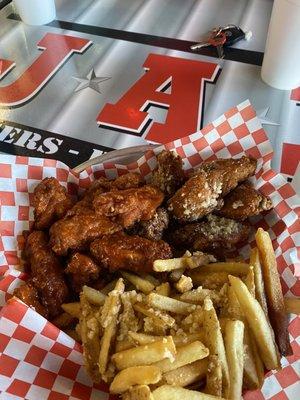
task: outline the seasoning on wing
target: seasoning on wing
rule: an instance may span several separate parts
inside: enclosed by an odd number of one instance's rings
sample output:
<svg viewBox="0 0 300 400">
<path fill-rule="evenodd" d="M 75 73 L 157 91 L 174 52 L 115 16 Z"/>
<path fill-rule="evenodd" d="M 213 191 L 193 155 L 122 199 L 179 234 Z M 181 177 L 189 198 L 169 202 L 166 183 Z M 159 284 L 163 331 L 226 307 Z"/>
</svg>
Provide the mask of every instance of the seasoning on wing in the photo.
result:
<svg viewBox="0 0 300 400">
<path fill-rule="evenodd" d="M 164 231 L 167 229 L 169 222 L 169 216 L 167 211 L 164 207 L 159 207 L 156 211 L 154 215 L 150 220 L 146 221 L 141 221 L 136 224 L 130 229 L 130 233 L 138 235 L 148 239 L 157 241 L 162 239 Z"/>
<path fill-rule="evenodd" d="M 49 247 L 48 244 L 48 236 L 42 231 L 34 231 L 28 236 L 25 251 L 26 257 L 30 265 L 31 273 L 31 281 L 38 294 L 40 302 L 45 308 L 50 317 L 50 318 L 58 315 L 61 311 L 60 307 L 63 302 L 65 302 L 68 296 L 68 289 L 63 277 L 63 270 L 59 260 Z M 23 291 L 19 295 L 25 295 Z M 32 290 L 31 295 L 35 296 Z"/>
<path fill-rule="evenodd" d="M 156 169 L 152 173 L 151 180 L 151 184 L 159 189 L 168 197 L 172 196 L 182 185 L 186 179 L 185 174 L 183 168 L 183 163 L 181 157 L 174 152 L 170 151 L 163 150 L 160 154 L 157 155 L 157 165 Z"/>
<path fill-rule="evenodd" d="M 87 255 L 83 254 L 77 252 L 73 254 L 69 262 L 65 271 L 69 276 L 71 281 L 71 285 L 75 292 L 79 293 L 82 289 L 83 285 L 87 285 L 90 284 L 98 279 L 100 271 L 100 267 Z"/>
<path fill-rule="evenodd" d="M 224 198 L 224 206 L 219 210 L 217 214 L 224 217 L 239 220 L 244 220 L 249 217 L 259 214 L 264 211 L 272 209 L 272 203 L 270 199 L 266 196 L 254 189 L 254 188 L 250 182 L 245 182 L 237 187 Z"/>
<path fill-rule="evenodd" d="M 110 236 L 105 236 L 91 243 L 90 250 L 94 258 L 102 265 L 112 271 L 123 269 L 131 270 L 136 272 L 140 271 L 144 272 L 153 270 L 153 261 L 157 259 L 167 259 L 172 257 L 172 252 L 170 247 L 165 241 L 153 241 L 137 236 L 129 236 L 122 232 L 118 232 Z"/>
<path fill-rule="evenodd" d="M 144 187 L 122 190 L 116 190 L 98 195 L 94 198 L 93 205 L 96 213 L 110 218 L 121 225 L 125 228 L 132 226 L 135 222 L 147 220 L 152 218 L 157 208 L 162 203 L 164 196 L 162 192 L 156 188 L 148 185 L 142 186 Z"/>
<path fill-rule="evenodd" d="M 245 156 L 239 159 L 221 159 L 209 162 L 204 162 L 196 172 L 175 194 L 169 201 L 169 205 L 168 209 L 172 212 L 175 217 L 182 222 L 190 222 L 198 220 L 208 214 L 222 205 L 222 197 L 237 186 L 239 182 L 243 181 L 254 174 L 256 167 L 256 160 Z"/>
<path fill-rule="evenodd" d="M 219 217 L 211 214 L 203 221 L 185 225 L 170 233 L 170 241 L 176 246 L 196 250 L 212 252 L 230 250 L 240 243 L 244 242 L 248 237 L 250 229 L 249 226 L 230 219 Z"/>
<path fill-rule="evenodd" d="M 33 200 L 35 223 L 35 228 L 40 230 L 48 228 L 57 220 L 63 217 L 69 209 L 73 206 L 73 202 L 71 196 L 67 193 L 65 188 L 61 185 L 59 183 L 54 177 L 44 179 L 34 188 Z"/>
<path fill-rule="evenodd" d="M 89 244 L 93 240 L 104 235 L 108 235 L 120 230 L 121 230 L 121 226 L 104 216 L 96 215 L 91 209 L 89 212 L 72 215 L 65 218 L 54 223 L 50 229 L 50 244 L 54 252 L 59 255 L 66 255 L 69 250 L 78 250 L 76 251 L 84 250 Z"/>
</svg>

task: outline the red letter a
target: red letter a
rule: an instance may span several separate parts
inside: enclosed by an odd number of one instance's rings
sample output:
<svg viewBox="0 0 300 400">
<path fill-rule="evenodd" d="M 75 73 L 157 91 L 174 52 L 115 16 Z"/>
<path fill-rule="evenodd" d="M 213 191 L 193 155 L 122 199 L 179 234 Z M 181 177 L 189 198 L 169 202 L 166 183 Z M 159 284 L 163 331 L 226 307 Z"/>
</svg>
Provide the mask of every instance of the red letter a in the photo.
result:
<svg viewBox="0 0 300 400">
<path fill-rule="evenodd" d="M 100 125 L 127 131 L 134 134 L 142 134 L 144 128 L 150 121 L 150 116 L 146 111 L 150 104 L 168 108 L 167 117 L 165 123 L 153 123 L 147 135 L 148 140 L 156 142 L 165 143 L 187 135 L 193 133 L 200 128 L 201 114 L 203 97 L 204 81 L 213 81 L 219 68 L 217 64 L 207 62 L 197 61 L 161 55 L 149 54 L 143 66 L 147 71 L 127 92 L 115 105 L 106 104 L 96 119 Z M 171 82 L 171 94 L 163 93 Z"/>
<path fill-rule="evenodd" d="M 20 105 L 35 96 L 49 80 L 68 59 L 74 53 L 82 53 L 92 42 L 86 39 L 64 35 L 51 33 L 47 33 L 44 37 L 38 44 L 38 48 L 43 51 L 27 70 L 16 80 L 12 83 L 6 86 L 0 88 L 0 106 L 15 106 Z M 0 60 L 0 80 L 14 67 L 14 63 L 8 60 Z"/>
</svg>

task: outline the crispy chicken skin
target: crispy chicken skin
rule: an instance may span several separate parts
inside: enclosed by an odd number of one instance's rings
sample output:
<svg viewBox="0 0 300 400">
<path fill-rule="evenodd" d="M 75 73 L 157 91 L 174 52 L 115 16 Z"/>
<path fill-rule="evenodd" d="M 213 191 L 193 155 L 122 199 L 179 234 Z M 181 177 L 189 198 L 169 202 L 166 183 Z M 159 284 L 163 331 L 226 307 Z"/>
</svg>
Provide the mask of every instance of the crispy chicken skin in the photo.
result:
<svg viewBox="0 0 300 400">
<path fill-rule="evenodd" d="M 93 240 L 104 235 L 108 235 L 120 230 L 121 230 L 121 226 L 104 216 L 96 215 L 91 209 L 89 213 L 72 215 L 53 224 L 50 230 L 50 245 L 55 253 L 59 255 L 67 255 L 69 250 L 78 250 L 76 251 L 84 250 L 89 244 Z"/>
<path fill-rule="evenodd" d="M 48 236 L 42 231 L 34 231 L 28 236 L 25 250 L 26 258 L 30 264 L 32 284 L 37 290 L 41 304 L 45 307 L 51 317 L 58 315 L 61 311 L 60 307 L 63 302 L 65 302 L 68 296 L 68 289 L 64 280 L 62 267 L 58 258 L 48 246 Z"/>
<path fill-rule="evenodd" d="M 141 187 L 144 183 L 144 181 L 141 175 L 137 173 L 130 172 L 130 173 L 125 174 L 118 177 L 115 180 L 111 181 L 111 189 L 123 190 L 128 189 Z"/>
<path fill-rule="evenodd" d="M 164 207 L 159 207 L 156 211 L 154 215 L 150 220 L 146 221 L 141 221 L 134 225 L 130 230 L 130 234 L 135 234 L 144 237 L 148 239 L 157 241 L 162 239 L 165 229 L 167 229 L 169 222 L 169 216 L 167 211 Z"/>
<path fill-rule="evenodd" d="M 256 167 L 256 160 L 245 156 L 239 159 L 221 159 L 214 161 L 202 163 L 200 167 L 196 172 L 175 194 L 169 201 L 168 206 L 169 211 L 171 211 L 175 218 L 182 222 L 190 222 L 195 221 L 207 215 L 215 209 L 220 207 L 220 199 L 237 186 L 239 182 L 243 181 L 254 174 Z"/>
<path fill-rule="evenodd" d="M 148 185 L 146 185 L 140 188 L 121 190 L 116 190 L 98 195 L 94 198 L 93 205 L 96 213 L 107 217 L 122 225 L 122 227 L 127 228 L 133 225 L 135 222 L 148 220 L 152 218 L 157 208 L 162 203 L 164 196 L 162 192 L 156 188 Z"/>
<path fill-rule="evenodd" d="M 66 270 L 65 268 L 65 273 L 68 274 L 71 281 L 71 285 L 75 292 L 79 293 L 82 289 L 83 285 L 87 285 L 94 281 L 98 279 L 100 271 L 100 267 L 87 255 L 79 253 L 74 253 L 69 261 Z"/>
<path fill-rule="evenodd" d="M 50 177 L 52 178 L 45 178 L 38 184 L 34 190 L 33 199 L 35 226 L 36 229 L 41 230 L 49 228 L 55 221 L 63 217 L 66 213 L 73 205 L 72 199 L 63 186 L 59 184 L 56 178 Z"/>
<path fill-rule="evenodd" d="M 14 295 L 30 307 L 43 316 L 47 319 L 48 317 L 48 312 L 47 310 L 40 302 L 37 289 L 34 286 L 31 280 L 29 281 L 28 281 L 23 285 L 19 287 L 14 291 Z"/>
<path fill-rule="evenodd" d="M 193 223 L 182 226 L 169 234 L 169 238 L 173 245 L 178 247 L 210 252 L 231 250 L 237 245 L 245 241 L 248 237 L 250 231 L 250 227 L 239 222 L 229 219 L 220 217 L 210 214 L 206 219 L 200 222 Z"/>
<path fill-rule="evenodd" d="M 157 259 L 167 259 L 172 257 L 172 252 L 170 247 L 165 241 L 153 241 L 137 236 L 129 236 L 122 232 L 118 232 L 110 236 L 105 236 L 99 239 L 97 239 L 91 244 L 90 249 L 92 255 L 99 263 L 111 271 L 115 271 L 119 269 L 124 269 L 139 272 L 153 271 L 153 261 Z"/>
<path fill-rule="evenodd" d="M 185 181 L 185 174 L 183 168 L 183 163 L 181 157 L 174 152 L 170 151 L 163 150 L 160 154 L 157 155 L 157 165 L 156 169 L 152 172 L 151 183 L 154 186 L 158 188 L 168 197 L 172 196 L 176 191 Z"/>
<path fill-rule="evenodd" d="M 254 188 L 250 182 L 245 182 L 237 187 L 227 195 L 224 199 L 224 206 L 216 213 L 219 215 L 224 217 L 233 219 L 238 220 L 244 220 L 252 216 L 257 215 L 264 211 L 272 209 L 272 203 L 270 199 L 262 194 L 256 190 Z"/>
</svg>

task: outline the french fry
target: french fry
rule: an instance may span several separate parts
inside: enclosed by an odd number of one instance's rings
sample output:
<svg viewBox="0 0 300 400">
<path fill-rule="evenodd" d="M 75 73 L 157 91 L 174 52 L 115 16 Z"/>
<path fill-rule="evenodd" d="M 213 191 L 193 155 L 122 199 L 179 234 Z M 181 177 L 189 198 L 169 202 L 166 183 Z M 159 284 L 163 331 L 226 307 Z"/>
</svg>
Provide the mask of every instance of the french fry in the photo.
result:
<svg viewBox="0 0 300 400">
<path fill-rule="evenodd" d="M 153 267 L 154 271 L 159 272 L 168 272 L 180 269 L 186 269 L 184 268 L 193 269 L 199 267 L 202 265 L 215 261 L 215 259 L 212 255 L 204 253 L 199 251 L 192 254 L 187 251 L 182 257 L 164 260 L 154 260 Z"/>
<path fill-rule="evenodd" d="M 285 311 L 285 308 L 282 290 L 276 260 L 275 254 L 269 234 L 261 228 L 259 228 L 256 233 L 255 237 L 260 256 L 264 281 L 270 321 L 274 331 L 279 350 L 282 355 L 292 355 L 292 350 L 290 345 L 288 329 L 288 323 Z"/>
<path fill-rule="evenodd" d="M 210 297 L 214 304 L 219 304 L 220 302 L 220 294 L 219 292 L 215 290 L 205 289 L 200 286 L 197 289 L 191 290 L 184 293 L 178 298 L 182 301 L 184 301 L 192 304 L 201 305 L 202 305 L 206 297 Z"/>
<path fill-rule="evenodd" d="M 135 347 L 134 343 L 132 341 L 128 340 L 124 340 L 120 341 L 116 340 L 115 350 L 116 352 L 120 352 L 124 350 L 126 350 Z"/>
<path fill-rule="evenodd" d="M 179 269 L 183 269 L 187 267 L 186 258 L 188 257 L 180 257 L 182 258 L 177 258 L 161 260 L 155 260 L 153 263 L 153 270 L 157 272 L 168 272 Z"/>
<path fill-rule="evenodd" d="M 247 274 L 244 279 L 244 283 L 245 283 L 249 291 L 254 298 L 256 293 L 255 288 L 255 282 L 254 271 L 254 267 L 252 266 L 250 266 Z"/>
<path fill-rule="evenodd" d="M 189 274 L 192 279 L 194 286 L 201 286 L 204 288 L 213 290 L 218 289 L 220 289 L 223 285 L 228 283 L 228 273 L 226 272 L 203 273 L 201 271 L 193 271 Z"/>
<path fill-rule="evenodd" d="M 255 296 L 256 298 L 259 302 L 264 311 L 267 318 L 268 319 L 269 318 L 268 313 L 267 301 L 266 298 L 263 278 L 262 273 L 262 269 L 259 257 L 259 252 L 257 248 L 252 248 L 250 252 L 250 265 L 253 266 L 254 277 L 255 285 Z"/>
<path fill-rule="evenodd" d="M 239 276 L 243 276 L 247 274 L 249 270 L 249 264 L 241 262 L 215 262 L 217 263 L 213 263 L 206 265 L 204 265 L 200 267 L 196 270 L 193 272 L 200 272 L 204 274 L 207 273 L 220 273 L 225 272 L 228 274 Z"/>
<path fill-rule="evenodd" d="M 256 369 L 256 375 L 258 383 L 258 387 L 255 380 L 255 385 L 253 385 L 254 380 L 251 387 L 251 382 L 249 379 L 251 377 L 250 370 L 250 364 L 247 359 L 248 358 L 244 359 L 244 365 L 247 366 L 248 364 L 248 369 L 246 369 L 248 374 L 246 376 L 248 379 L 244 379 L 244 383 L 245 383 L 247 388 L 252 389 L 261 388 L 263 384 L 265 372 L 264 365 L 259 353 L 259 350 L 254 338 L 253 334 L 249 330 L 247 322 L 245 322 L 245 327 L 247 328 L 244 333 L 245 345 L 248 346 L 247 350 L 247 354 L 251 354 L 252 352 L 255 365 Z"/>
<path fill-rule="evenodd" d="M 133 306 L 134 310 L 141 313 L 142 314 L 153 319 L 154 323 L 159 326 L 166 327 L 164 326 L 171 327 L 175 324 L 175 319 L 168 315 L 168 314 L 161 312 L 156 312 L 147 305 L 146 305 L 142 303 L 135 303 Z"/>
<path fill-rule="evenodd" d="M 225 327 L 225 344 L 226 354 L 229 372 L 229 385 L 228 398 L 232 400 L 240 400 L 242 395 L 243 376 L 244 356 L 244 346 L 243 342 L 244 332 L 244 325 L 242 321 L 236 320 L 228 320 Z"/>
<path fill-rule="evenodd" d="M 104 304 L 106 297 L 104 294 L 97 290 L 88 286 L 84 285 L 82 289 L 88 301 L 93 304 L 96 305 L 100 306 Z"/>
<path fill-rule="evenodd" d="M 154 275 L 143 273 L 142 273 L 138 275 L 142 276 L 141 277 L 147 280 L 156 287 L 157 286 L 159 286 L 161 282 L 160 281 L 160 280 L 153 276 Z"/>
<path fill-rule="evenodd" d="M 210 355 L 217 355 L 220 361 L 222 370 L 223 393 L 227 393 L 229 385 L 229 373 L 226 355 L 224 343 L 219 323 L 212 301 L 207 297 L 204 302 L 203 315 L 203 328 L 205 336 L 205 340 L 204 342 L 209 349 Z"/>
<path fill-rule="evenodd" d="M 72 303 L 65 303 L 61 306 L 64 311 L 73 317 L 79 319 L 81 312 L 80 308 L 80 304 L 79 302 L 76 302 Z"/>
<path fill-rule="evenodd" d="M 115 288 L 110 292 L 108 294 L 102 309 L 101 316 L 101 321 L 104 332 L 101 341 L 101 345 L 99 357 L 99 368 L 100 374 L 104 374 L 106 370 L 108 362 L 108 358 L 112 340 L 113 340 L 116 334 L 117 323 L 118 319 L 118 315 L 121 305 L 120 296 L 124 291 L 125 286 L 121 277 L 117 282 Z"/>
<path fill-rule="evenodd" d="M 222 370 L 221 363 L 217 355 L 210 355 L 208 358 L 208 366 L 206 374 L 206 382 L 205 393 L 219 397 L 223 396 L 222 395 Z"/>
<path fill-rule="evenodd" d="M 163 380 L 169 385 L 175 385 L 179 386 L 184 387 L 188 386 L 205 378 L 208 364 L 207 358 L 205 358 L 183 366 L 171 371 L 167 372 L 163 375 Z"/>
<path fill-rule="evenodd" d="M 139 276 L 128 272 L 122 271 L 121 270 L 121 275 L 128 281 L 132 283 L 136 288 L 138 290 L 146 294 L 147 294 L 153 291 L 155 287 L 152 283 L 145 279 Z"/>
<path fill-rule="evenodd" d="M 122 397 L 122 400 L 154 400 L 150 389 L 149 386 L 145 385 L 136 385 L 138 386 L 134 386 L 124 393 Z"/>
<path fill-rule="evenodd" d="M 133 332 L 129 331 L 128 334 L 129 336 L 136 345 L 146 345 L 157 341 L 161 341 L 164 339 L 166 339 L 166 336 L 160 336 L 150 335 L 138 332 Z M 174 336 L 173 339 L 174 341 Z"/>
<path fill-rule="evenodd" d="M 229 286 L 227 294 L 228 298 L 227 307 L 229 317 L 234 319 L 238 319 L 244 322 L 244 351 L 245 355 L 244 360 L 244 380 L 245 386 L 249 389 L 256 389 L 260 387 L 260 380 L 258 368 L 260 368 L 261 363 L 256 359 L 256 355 L 253 349 L 253 342 L 255 343 L 251 338 L 252 333 L 250 332 L 248 324 L 244 316 L 239 303 L 232 286 Z"/>
<path fill-rule="evenodd" d="M 198 340 L 199 341 L 203 341 L 204 335 L 202 331 L 201 332 L 193 333 L 184 333 L 180 335 L 178 335 L 172 336 L 174 343 L 176 347 L 177 348 Z M 165 336 L 160 336 L 150 335 L 138 332 L 129 332 L 129 337 L 138 345 L 145 345 L 149 343 L 152 343 L 156 341 L 162 340 L 167 337 Z"/>
<path fill-rule="evenodd" d="M 271 329 L 264 313 L 258 301 L 251 295 L 246 286 L 239 278 L 233 276 L 229 276 L 229 280 L 237 297 L 243 312 L 258 346 L 263 362 L 268 370 L 280 368 L 280 364 L 279 355 L 273 337 Z"/>
<path fill-rule="evenodd" d="M 176 349 L 172 338 L 173 337 L 169 336 L 161 341 L 158 341 L 142 346 L 135 347 L 115 354 L 111 357 L 116 366 L 118 370 L 126 369 L 126 368 L 138 366 L 143 365 L 150 365 L 166 358 L 173 360 L 176 353 Z"/>
<path fill-rule="evenodd" d="M 223 398 L 214 396 L 196 391 L 183 388 L 178 386 L 164 385 L 154 390 L 153 394 L 154 400 L 226 400 Z"/>
<path fill-rule="evenodd" d="M 200 306 L 197 306 L 196 310 L 194 311 L 181 321 L 181 324 L 184 329 L 189 331 L 191 333 L 199 332 L 200 326 L 202 326 L 203 322 L 203 311 Z"/>
<path fill-rule="evenodd" d="M 90 304 L 82 292 L 80 295 L 80 304 L 82 311 L 80 315 L 80 330 L 83 348 L 83 354 L 87 371 L 92 378 L 94 382 L 100 382 L 101 378 L 99 371 L 98 365 L 98 361 L 100 352 L 100 341 L 101 327 L 98 320 L 95 316 L 92 308 Z"/>
<path fill-rule="evenodd" d="M 75 319 L 74 317 L 69 314 L 65 312 L 55 318 L 51 321 L 54 325 L 61 329 L 68 327 Z"/>
<path fill-rule="evenodd" d="M 286 313 L 291 313 L 299 315 L 300 313 L 300 298 L 284 298 L 285 307 Z"/>
<path fill-rule="evenodd" d="M 194 342 L 190 343 L 179 348 L 178 349 L 174 359 L 165 359 L 161 361 L 156 362 L 154 365 L 158 367 L 161 371 L 163 373 L 182 367 L 182 366 L 204 358 L 208 356 L 209 351 L 199 340 Z"/>
<path fill-rule="evenodd" d="M 196 309 L 196 306 L 191 304 L 174 299 L 169 297 L 163 296 L 160 295 L 155 293 L 151 293 L 150 295 L 149 293 L 147 300 L 149 305 L 160 310 L 165 311 L 172 312 L 176 314 L 181 314 L 185 315 L 190 313 Z"/>
<path fill-rule="evenodd" d="M 190 291 L 193 287 L 193 283 L 191 278 L 184 275 L 182 275 L 178 281 L 174 284 L 175 288 L 181 293 L 184 293 Z"/>
<path fill-rule="evenodd" d="M 114 394 L 121 394 L 125 392 L 133 386 L 136 385 L 143 385 L 154 384 L 160 381 L 161 377 L 161 372 L 157 367 L 153 366 L 139 366 L 137 367 L 131 367 L 124 369 L 117 374 L 112 382 L 110 386 L 110 392 Z"/>
<path fill-rule="evenodd" d="M 169 296 L 170 294 L 170 286 L 169 282 L 164 282 L 155 288 L 155 292 L 163 296 Z"/>
</svg>

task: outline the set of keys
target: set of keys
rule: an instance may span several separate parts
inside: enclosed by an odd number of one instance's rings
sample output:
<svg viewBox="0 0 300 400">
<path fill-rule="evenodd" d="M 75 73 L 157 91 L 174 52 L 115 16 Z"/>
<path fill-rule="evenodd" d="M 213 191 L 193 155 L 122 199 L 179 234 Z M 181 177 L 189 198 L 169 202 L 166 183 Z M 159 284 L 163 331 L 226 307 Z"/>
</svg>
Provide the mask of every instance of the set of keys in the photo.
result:
<svg viewBox="0 0 300 400">
<path fill-rule="evenodd" d="M 213 46 L 212 47 L 216 48 L 219 58 L 224 58 L 224 47 L 233 45 L 235 43 L 243 39 L 248 40 L 251 38 L 252 34 L 251 31 L 245 32 L 239 27 L 231 24 L 224 27 L 215 28 L 210 32 L 210 36 L 204 41 L 191 46 L 191 50 L 195 51 L 205 47 Z"/>
</svg>

